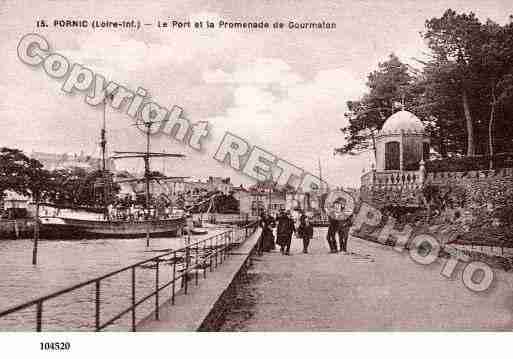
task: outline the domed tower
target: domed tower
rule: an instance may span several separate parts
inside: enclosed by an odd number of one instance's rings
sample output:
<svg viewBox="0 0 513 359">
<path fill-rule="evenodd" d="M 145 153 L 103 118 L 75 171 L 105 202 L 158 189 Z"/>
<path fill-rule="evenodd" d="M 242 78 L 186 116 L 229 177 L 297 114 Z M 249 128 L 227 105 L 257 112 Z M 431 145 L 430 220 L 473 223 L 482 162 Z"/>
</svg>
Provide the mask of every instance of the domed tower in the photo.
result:
<svg viewBox="0 0 513 359">
<path fill-rule="evenodd" d="M 420 161 L 427 160 L 429 155 L 430 141 L 425 132 L 424 126 L 420 119 L 410 112 L 402 110 L 395 113 L 386 120 L 382 128 L 376 137 L 376 171 L 380 172 L 385 171 L 405 171 L 418 170 Z"/>
</svg>

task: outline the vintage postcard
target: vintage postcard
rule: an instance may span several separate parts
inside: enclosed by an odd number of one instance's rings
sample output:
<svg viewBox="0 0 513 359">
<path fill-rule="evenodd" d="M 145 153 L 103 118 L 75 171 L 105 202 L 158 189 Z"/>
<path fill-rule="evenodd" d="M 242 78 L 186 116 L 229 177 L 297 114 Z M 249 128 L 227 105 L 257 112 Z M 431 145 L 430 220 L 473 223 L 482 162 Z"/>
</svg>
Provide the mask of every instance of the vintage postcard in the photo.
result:
<svg viewBox="0 0 513 359">
<path fill-rule="evenodd" d="M 397 1 L 393 0 L 167 1 L 0 1 L 0 332 L 53 332 L 58 340 L 38 340 L 38 352 L 71 352 L 74 342 L 58 335 L 77 332 L 406 332 L 511 331 L 513 327 L 513 126 L 513 2 L 498 0 Z"/>
</svg>

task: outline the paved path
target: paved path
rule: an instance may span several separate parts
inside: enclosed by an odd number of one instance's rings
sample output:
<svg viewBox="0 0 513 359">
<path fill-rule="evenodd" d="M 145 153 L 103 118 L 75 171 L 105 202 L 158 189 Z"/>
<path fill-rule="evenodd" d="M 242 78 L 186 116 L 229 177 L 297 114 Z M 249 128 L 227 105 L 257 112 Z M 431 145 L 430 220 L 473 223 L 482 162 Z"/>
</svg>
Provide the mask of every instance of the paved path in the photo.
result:
<svg viewBox="0 0 513 359">
<path fill-rule="evenodd" d="M 397 253 L 392 248 L 354 238 L 349 241 L 349 254 L 329 254 L 325 240 L 325 229 L 317 229 L 309 254 L 301 254 L 300 239 L 293 239 L 292 256 L 283 256 L 277 251 L 256 258 L 248 274 L 249 281 L 239 290 L 238 304 L 227 317 L 223 330 L 266 331 L 403 330 L 510 330 L 513 326 L 513 274 L 495 270 L 496 278 L 492 288 L 486 293 L 477 294 L 466 289 L 461 280 L 461 266 L 452 280 L 439 275 L 445 259 L 428 266 L 419 265 L 412 261 L 406 253 Z"/>
</svg>

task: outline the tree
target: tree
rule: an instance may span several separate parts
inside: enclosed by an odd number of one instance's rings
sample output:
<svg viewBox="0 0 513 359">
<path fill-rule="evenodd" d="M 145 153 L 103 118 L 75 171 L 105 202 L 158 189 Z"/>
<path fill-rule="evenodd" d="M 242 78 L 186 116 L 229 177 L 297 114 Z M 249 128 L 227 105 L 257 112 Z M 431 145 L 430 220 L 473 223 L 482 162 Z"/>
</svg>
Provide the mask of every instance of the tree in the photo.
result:
<svg viewBox="0 0 513 359">
<path fill-rule="evenodd" d="M 29 160 L 27 156 L 20 150 L 3 147 L 0 150 L 0 200 L 5 195 L 5 191 L 9 190 L 21 194 L 25 194 L 26 190 L 25 185 L 26 185 L 25 178 L 27 165 Z"/>
<path fill-rule="evenodd" d="M 239 211 L 239 202 L 231 193 L 230 195 L 220 194 L 220 195 L 214 198 L 215 203 L 215 207 L 216 207 L 219 213 L 238 213 Z"/>
<path fill-rule="evenodd" d="M 474 13 L 464 14 L 458 14 L 449 8 L 440 18 L 433 18 L 426 21 L 426 31 L 424 35 L 432 54 L 432 63 L 439 68 L 439 72 L 445 77 L 446 83 L 452 91 L 456 90 L 456 98 L 460 101 L 454 101 L 454 105 L 462 107 L 467 137 L 467 156 L 473 156 L 476 152 L 476 143 L 482 141 L 476 141 L 476 130 L 480 132 L 480 128 L 476 129 L 476 125 L 480 126 L 483 115 L 483 107 L 481 102 L 480 92 L 483 87 L 483 76 L 481 62 L 483 55 L 482 51 L 487 42 L 489 37 L 483 26 Z"/>
<path fill-rule="evenodd" d="M 448 85 L 456 87 L 460 100 L 465 120 L 467 135 L 467 155 L 471 156 L 475 154 L 474 125 L 470 101 L 470 97 L 475 89 L 476 75 L 472 66 L 476 58 L 476 54 L 482 42 L 481 24 L 474 14 L 458 14 L 449 8 L 440 18 L 433 18 L 426 21 L 426 31 L 424 36 L 432 53 L 434 65 L 440 68 L 439 73 L 445 75 Z"/>
<path fill-rule="evenodd" d="M 99 170 L 90 172 L 78 167 L 69 168 L 54 170 L 51 174 L 54 179 L 56 190 L 50 194 L 50 200 L 54 203 L 59 206 L 80 207 L 78 206 L 97 208 L 101 208 L 110 203 L 113 203 L 116 195 L 120 189 L 119 185 L 112 183 L 112 179 L 110 174 L 104 175 L 103 171 Z M 108 194 L 108 198 L 104 198 L 105 196 L 104 186 L 109 186 Z"/>
<path fill-rule="evenodd" d="M 490 157 L 490 169 L 493 168 L 494 143 L 493 138 L 493 127 L 496 120 L 498 107 L 504 105 L 507 100 L 513 98 L 513 71 L 512 67 L 513 55 L 513 24 L 511 23 L 503 27 L 493 22 L 489 21 L 483 26 L 483 30 L 487 35 L 487 43 L 482 47 L 481 66 L 481 72 L 487 85 L 485 87 L 489 92 L 490 115 L 488 123 L 488 150 Z"/>
<path fill-rule="evenodd" d="M 43 168 L 43 166 L 38 160 L 29 158 L 21 151 L 16 149 L 2 148 L 0 151 L 0 196 L 3 196 L 6 190 L 10 190 L 22 195 L 30 196 L 35 204 L 34 244 L 33 249 L 32 264 L 37 264 L 37 251 L 39 236 L 39 208 L 41 201 L 50 195 L 54 189 L 52 179 L 49 172 Z"/>
<path fill-rule="evenodd" d="M 425 120 L 426 129 L 430 136 L 432 145 L 436 148 L 442 157 L 446 157 L 450 154 L 463 154 L 467 147 L 467 132 L 465 127 L 465 123 L 460 120 L 464 117 L 463 108 L 460 103 L 456 103 L 454 99 L 460 97 L 459 87 L 454 82 L 452 78 L 452 66 L 447 64 L 442 66 L 433 60 L 432 62 L 424 62 L 424 67 L 421 75 L 417 80 L 415 84 L 416 90 L 415 105 L 414 103 L 415 112 L 419 117 Z"/>
<path fill-rule="evenodd" d="M 335 149 L 335 153 L 355 155 L 371 148 L 375 152 L 375 146 L 374 139 L 377 133 L 387 118 L 397 110 L 397 104 L 407 105 L 412 102 L 414 98 L 410 89 L 414 82 L 415 77 L 411 74 L 411 70 L 408 66 L 401 62 L 397 56 L 391 54 L 388 60 L 378 65 L 378 70 L 374 71 L 368 75 L 367 87 L 370 91 L 359 100 L 347 102 L 348 112 L 344 115 L 349 124 L 340 130 L 345 134 L 346 143 L 343 147 Z"/>
<path fill-rule="evenodd" d="M 423 66 L 422 71 L 416 71 L 392 55 L 388 61 L 379 65 L 378 70 L 370 74 L 368 84 L 370 91 L 359 100 L 348 102 L 348 112 L 345 116 L 349 123 L 343 130 L 346 141 L 344 147 L 334 150 L 338 153 L 355 154 L 374 147 L 374 138 L 383 123 L 394 111 L 393 103 L 400 101 L 423 121 L 434 145 L 442 156 L 462 155 L 473 156 L 478 153 L 491 155 L 492 160 L 495 152 L 510 151 L 513 145 L 513 129 L 508 122 L 513 113 L 513 18 L 504 27 L 489 20 L 483 24 L 473 13 L 465 14 L 448 9 L 440 16 L 425 21 L 425 31 L 422 35 L 429 48 L 429 59 L 425 61 L 416 60 Z M 494 127 L 501 128 L 500 132 L 494 131 Z"/>
</svg>

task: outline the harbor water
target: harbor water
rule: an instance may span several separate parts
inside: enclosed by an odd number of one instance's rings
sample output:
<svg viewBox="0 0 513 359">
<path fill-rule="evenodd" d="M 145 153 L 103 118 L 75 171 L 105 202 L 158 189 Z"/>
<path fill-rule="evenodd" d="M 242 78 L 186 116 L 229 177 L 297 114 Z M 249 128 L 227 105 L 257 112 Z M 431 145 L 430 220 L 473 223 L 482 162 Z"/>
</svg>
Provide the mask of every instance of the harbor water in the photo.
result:
<svg viewBox="0 0 513 359">
<path fill-rule="evenodd" d="M 31 263 L 33 244 L 31 240 L 5 240 L 0 242 L 0 311 L 56 291 L 105 274 L 158 255 L 167 249 L 178 249 L 186 245 L 186 236 L 171 238 L 150 238 L 150 247 L 146 247 L 146 239 L 110 239 L 62 241 L 39 241 L 38 263 L 35 267 Z M 94 330 L 95 316 L 95 286 L 93 284 L 44 302 L 42 330 L 67 331 Z M 101 282 L 101 323 L 105 322 L 131 305 L 131 271 L 126 271 Z M 34 307 L 0 318 L 0 331 L 35 331 L 36 308 Z M 155 290 L 155 270 L 150 267 L 138 267 L 136 271 L 136 298 L 140 299 Z M 150 314 L 156 308 L 153 298 L 137 307 L 136 315 L 138 321 Z M 172 279 L 172 265 L 160 265 L 160 286 Z M 208 228 L 208 234 L 191 236 L 191 243 L 222 233 L 229 228 Z M 130 330 L 130 314 L 128 314 L 106 330 Z M 171 292 L 170 287 L 161 293 L 161 303 L 170 297 Z"/>
</svg>

